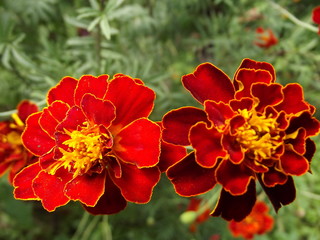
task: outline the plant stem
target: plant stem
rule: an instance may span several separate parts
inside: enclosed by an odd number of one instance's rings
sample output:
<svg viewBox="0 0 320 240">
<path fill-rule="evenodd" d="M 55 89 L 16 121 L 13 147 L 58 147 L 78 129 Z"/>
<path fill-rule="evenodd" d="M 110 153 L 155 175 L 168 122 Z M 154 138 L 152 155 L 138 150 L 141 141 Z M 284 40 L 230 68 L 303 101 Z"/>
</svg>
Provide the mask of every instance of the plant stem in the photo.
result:
<svg viewBox="0 0 320 240">
<path fill-rule="evenodd" d="M 97 28 L 96 45 L 96 51 L 97 69 L 97 74 L 101 74 L 102 66 L 101 46 L 102 44 L 102 35 L 101 28 L 99 24 L 97 24 Z M 102 13 L 105 6 L 105 0 L 100 0 L 99 3 L 100 8 L 100 12 Z"/>
</svg>

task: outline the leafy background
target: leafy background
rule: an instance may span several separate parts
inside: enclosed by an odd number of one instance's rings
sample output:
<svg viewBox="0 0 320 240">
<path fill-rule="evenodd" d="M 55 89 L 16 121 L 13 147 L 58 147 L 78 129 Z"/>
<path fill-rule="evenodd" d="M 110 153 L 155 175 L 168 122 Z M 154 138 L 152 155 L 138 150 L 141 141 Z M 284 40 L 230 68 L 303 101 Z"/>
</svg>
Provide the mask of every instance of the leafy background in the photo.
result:
<svg viewBox="0 0 320 240">
<path fill-rule="evenodd" d="M 232 77 L 243 58 L 269 62 L 275 67 L 277 74 L 277 81 L 281 83 L 297 82 L 304 86 L 305 98 L 319 109 L 320 105 L 320 38 L 317 33 L 294 23 L 270 1 L 228 0 L 86 0 L 1 0 L 0 8 L 0 117 L 5 120 L 21 99 L 30 99 L 42 106 L 45 102 L 46 92 L 63 77 L 68 75 L 78 78 L 85 74 L 97 75 L 106 73 L 110 75 L 121 72 L 141 79 L 158 94 L 152 120 L 161 120 L 162 115 L 169 110 L 180 106 L 197 104 L 182 86 L 180 80 L 182 75 L 192 72 L 199 63 L 210 61 Z M 130 205 L 118 215 L 96 217 L 86 214 L 78 203 L 72 203 L 51 213 L 45 212 L 38 202 L 25 202 L 14 200 L 12 196 L 12 187 L 7 182 L 6 177 L 1 177 L 0 182 L 0 239 L 45 239 L 61 240 L 114 239 L 208 239 L 216 233 L 223 239 L 233 239 L 229 232 L 225 221 L 219 218 L 211 218 L 199 226 L 196 233 L 190 233 L 187 225 L 182 223 L 179 216 L 186 210 L 189 200 L 175 194 L 172 186 L 164 177 L 156 188 L 151 202 L 146 205 Z M 297 198 L 294 203 L 281 209 L 278 214 L 271 212 L 275 219 L 275 226 L 271 232 L 255 239 L 318 239 L 320 235 L 320 172 L 319 151 L 313 159 L 312 173 L 296 178 Z M 298 1 L 280 0 L 276 2 L 304 22 L 312 26 L 311 15 L 312 9 L 319 4 L 318 0 Z M 260 48 L 252 44 L 256 37 L 255 30 L 259 26 L 272 29 L 279 40 L 278 44 L 267 49 Z M 319 138 L 314 138 L 319 148 Z M 320 117 L 318 111 L 315 116 Z"/>
</svg>

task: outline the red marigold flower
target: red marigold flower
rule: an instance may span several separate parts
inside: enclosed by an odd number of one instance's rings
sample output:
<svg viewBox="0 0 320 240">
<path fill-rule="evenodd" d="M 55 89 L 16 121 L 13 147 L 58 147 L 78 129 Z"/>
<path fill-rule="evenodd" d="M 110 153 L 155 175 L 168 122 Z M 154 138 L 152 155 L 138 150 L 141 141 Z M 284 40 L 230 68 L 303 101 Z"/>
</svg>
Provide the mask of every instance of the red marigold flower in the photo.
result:
<svg viewBox="0 0 320 240">
<path fill-rule="evenodd" d="M 234 237 L 238 237 L 242 236 L 244 239 L 249 240 L 253 239 L 255 234 L 261 235 L 265 233 L 270 231 L 273 227 L 274 222 L 273 217 L 268 214 L 269 209 L 267 205 L 263 202 L 259 201 L 257 201 L 252 210 L 252 211 L 246 218 L 239 222 L 233 221 L 233 220 L 229 222 L 228 226 L 231 232 Z"/>
<path fill-rule="evenodd" d="M 33 103 L 27 100 L 23 100 L 18 104 L 17 109 L 17 113 L 12 114 L 12 120 L 0 122 L 0 177 L 8 171 L 9 171 L 8 177 L 8 181 L 12 184 L 13 179 L 16 174 L 26 165 L 34 160 L 35 156 L 26 150 L 22 143 L 21 139 L 21 135 L 25 127 L 25 121 L 28 116 L 33 113 L 38 111 L 38 107 Z"/>
<path fill-rule="evenodd" d="M 283 86 L 275 82 L 275 71 L 271 64 L 264 62 L 258 62 L 248 59 L 244 59 L 235 74 L 233 81 L 220 69 L 209 63 L 200 64 L 195 71 L 182 77 L 182 82 L 185 88 L 202 104 L 204 109 L 193 107 L 184 107 L 170 111 L 163 118 L 163 141 L 178 145 L 186 146 L 190 145 L 194 150 L 167 170 L 167 175 L 173 184 L 177 193 L 187 197 L 199 195 L 209 191 L 218 183 L 223 187 L 218 204 L 210 215 L 215 216 L 221 215 L 224 219 L 240 221 L 249 214 L 256 200 L 256 180 L 258 180 L 272 203 L 276 211 L 283 205 L 291 203 L 295 198 L 295 188 L 292 176 L 299 176 L 309 171 L 311 159 L 315 151 L 315 144 L 309 137 L 319 134 L 320 122 L 313 116 L 315 108 L 304 100 L 302 87 L 298 83 L 293 83 Z"/>
<path fill-rule="evenodd" d="M 65 77 L 53 88 L 48 92 L 47 99 L 48 106 L 41 111 L 30 116 L 27 120 L 27 125 L 22 137 L 24 145 L 34 154 L 39 156 L 39 161 L 27 167 L 14 178 L 14 198 L 26 200 L 31 199 L 40 200 L 44 208 L 49 211 L 53 211 L 58 207 L 66 204 L 71 200 L 78 201 L 83 204 L 85 209 L 92 214 L 111 214 L 116 213 L 124 209 L 128 201 L 136 203 L 145 203 L 149 202 L 154 187 L 160 179 L 160 171 L 156 165 L 159 161 L 161 128 L 155 123 L 148 119 L 153 108 L 155 93 L 140 80 L 121 74 L 117 74 L 108 82 L 108 74 L 95 77 L 88 75 L 83 76 L 78 80 L 71 77 Z"/>
<path fill-rule="evenodd" d="M 278 41 L 277 37 L 276 37 L 271 29 L 265 29 L 261 27 L 258 27 L 256 30 L 257 37 L 257 41 L 254 41 L 254 44 L 262 48 L 268 48 L 272 46 L 277 44 L 278 42 Z"/>
<path fill-rule="evenodd" d="M 318 6 L 314 8 L 312 12 L 312 18 L 313 22 L 319 25 L 319 29 L 318 34 L 320 34 L 320 6 Z"/>
</svg>

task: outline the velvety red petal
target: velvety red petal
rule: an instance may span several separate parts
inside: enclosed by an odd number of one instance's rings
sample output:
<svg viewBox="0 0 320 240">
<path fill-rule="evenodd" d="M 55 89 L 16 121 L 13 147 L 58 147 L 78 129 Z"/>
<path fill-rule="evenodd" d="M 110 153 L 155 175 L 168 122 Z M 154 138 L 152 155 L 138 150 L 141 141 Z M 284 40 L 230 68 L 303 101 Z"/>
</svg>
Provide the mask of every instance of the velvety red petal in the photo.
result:
<svg viewBox="0 0 320 240">
<path fill-rule="evenodd" d="M 79 176 L 76 177 L 66 184 L 65 189 L 64 191 L 66 196 L 71 200 L 78 200 L 85 205 L 88 206 L 92 207 L 96 205 L 98 201 L 105 191 L 105 185 L 106 171 L 104 171 L 100 174 L 94 173 L 90 175 L 86 174 Z"/>
<path fill-rule="evenodd" d="M 281 185 L 277 185 L 273 187 L 269 187 L 265 186 L 262 180 L 260 175 L 258 175 L 258 178 L 260 183 L 271 202 L 276 212 L 278 212 L 279 208 L 281 208 L 282 205 L 286 205 L 294 201 L 296 194 L 295 186 L 294 185 L 293 178 L 289 175 L 288 178 L 285 184 Z"/>
<path fill-rule="evenodd" d="M 17 113 L 19 117 L 22 122 L 25 122 L 28 116 L 38 111 L 38 109 L 37 105 L 33 103 L 28 100 L 24 100 L 20 102 L 17 107 Z"/>
<path fill-rule="evenodd" d="M 210 63 L 204 63 L 199 65 L 193 73 L 182 76 L 182 82 L 185 88 L 190 91 L 194 98 L 198 100 L 200 103 L 204 103 L 205 100 L 213 100 L 217 102 L 221 101 L 226 103 L 234 97 L 234 88 L 228 76 L 221 70 L 215 66 Z"/>
<path fill-rule="evenodd" d="M 284 110 L 287 114 L 291 114 L 291 113 L 295 114 L 301 111 L 307 110 L 309 109 L 309 105 L 304 101 L 303 91 L 302 87 L 299 84 L 295 83 L 294 83 L 286 85 L 283 89 L 283 94 L 284 98 L 282 102 L 278 105 L 275 108 L 279 111 Z"/>
<path fill-rule="evenodd" d="M 314 142 L 314 141 L 309 138 L 307 139 L 306 140 L 306 151 L 304 155 L 304 156 L 309 162 L 310 164 L 313 156 L 316 151 L 316 146 Z M 311 171 L 310 168 L 309 171 Z"/>
<path fill-rule="evenodd" d="M 238 142 L 235 141 L 234 137 L 226 134 L 222 136 L 222 144 L 225 150 L 228 152 L 230 161 L 231 161 L 236 164 L 237 164 L 241 163 L 244 159 L 245 155 L 241 147 Z"/>
<path fill-rule="evenodd" d="M 31 200 L 39 200 L 39 199 L 35 194 L 33 190 L 32 183 L 33 181 L 42 169 L 38 163 L 33 164 L 26 167 L 16 175 L 13 181 L 13 186 L 15 187 L 14 192 L 14 196 L 16 199 Z"/>
<path fill-rule="evenodd" d="M 155 165 L 159 162 L 160 148 L 160 140 L 161 130 L 159 126 L 155 123 L 145 118 L 143 118 L 135 121 L 130 124 L 124 128 L 114 137 L 114 141 L 113 150 L 117 157 L 118 157 L 125 162 L 137 165 L 137 167 L 150 167 Z"/>
<path fill-rule="evenodd" d="M 174 165 L 167 170 L 167 175 L 170 180 L 173 184 L 176 192 L 177 193 L 182 196 L 188 197 L 198 195 L 206 192 L 212 189 L 216 185 L 215 174 L 215 168 L 203 168 L 196 162 L 194 152 L 192 152 L 179 162 Z"/>
<path fill-rule="evenodd" d="M 312 19 L 314 23 L 319 24 L 320 24 L 320 6 L 315 7 L 312 11 Z"/>
<path fill-rule="evenodd" d="M 65 119 L 59 124 L 57 125 L 56 130 L 58 131 L 65 132 L 65 130 L 67 130 L 71 132 L 78 129 L 78 126 L 84 126 L 83 123 L 87 121 L 87 120 L 84 114 L 81 109 L 77 106 L 73 106 L 75 107 L 70 108 Z"/>
<path fill-rule="evenodd" d="M 37 156 L 40 156 L 47 153 L 48 152 L 55 146 L 55 141 L 40 127 L 39 123 L 39 119 L 42 113 L 43 112 L 39 112 L 31 115 L 30 116 L 27 120 L 25 129 L 22 135 L 22 140 L 25 147 L 33 154 Z"/>
<path fill-rule="evenodd" d="M 115 177 L 115 175 L 110 168 L 110 176 L 114 183 L 118 186 L 121 191 L 122 196 L 128 201 L 141 204 L 144 203 L 148 203 L 150 200 L 152 195 L 153 189 L 160 179 L 161 172 L 157 167 L 145 168 L 140 169 L 135 166 L 131 164 L 121 163 L 122 174 L 120 178 Z"/>
<path fill-rule="evenodd" d="M 243 97 L 245 98 L 231 100 L 229 104 L 231 108 L 234 112 L 238 112 L 238 110 L 242 110 L 247 109 L 249 111 L 251 110 L 254 104 L 253 98 Z"/>
<path fill-rule="evenodd" d="M 251 179 L 250 185 L 249 183 L 247 192 L 242 195 L 236 196 L 231 195 L 230 193 L 224 190 L 221 191 L 221 193 L 219 201 L 215 208 L 211 214 L 213 216 L 220 216 L 226 220 L 229 221 L 233 220 L 238 221 L 240 221 L 244 219 L 251 212 L 256 200 L 256 196 L 255 181 Z"/>
<path fill-rule="evenodd" d="M 290 121 L 288 129 L 286 131 L 287 134 L 294 132 L 300 128 L 303 127 L 306 131 L 306 137 L 314 136 L 318 134 L 319 132 L 320 126 L 320 122 L 315 118 L 311 116 L 310 112 L 306 111 L 307 112 L 303 112 L 301 115 L 297 116 L 293 116 Z"/>
<path fill-rule="evenodd" d="M 221 141 L 222 137 L 220 132 L 219 132 L 214 128 L 209 129 L 205 123 L 199 122 L 191 128 L 190 133 L 190 140 L 191 144 L 195 151 L 196 162 L 201 166 L 207 168 L 211 168 L 215 166 L 219 159 L 225 157 L 227 153 L 223 148 Z"/>
<path fill-rule="evenodd" d="M 77 80 L 71 77 L 64 77 L 55 87 L 51 88 L 49 92 L 48 91 L 47 99 L 48 105 L 57 100 L 61 100 L 61 101 L 66 103 L 70 106 L 73 106 L 74 104 L 74 92 L 78 82 Z"/>
<path fill-rule="evenodd" d="M 216 178 L 218 183 L 219 183 L 223 186 L 224 190 L 229 192 L 230 194 L 235 195 L 242 195 L 246 192 L 251 179 L 254 179 L 254 174 L 251 169 L 247 168 L 245 165 L 241 164 L 237 165 L 233 164 L 228 160 L 223 160 L 220 164 L 217 169 L 216 174 Z"/>
<path fill-rule="evenodd" d="M 137 83 L 131 78 L 124 75 L 114 78 L 109 84 L 108 90 L 104 98 L 106 100 L 110 100 L 114 105 L 116 109 L 116 119 L 113 121 L 112 128 L 114 128 L 113 133 L 135 120 L 141 118 L 149 116 L 154 106 L 155 94 L 151 89 L 143 85 Z"/>
<path fill-rule="evenodd" d="M 162 173 L 163 172 L 167 171 L 168 168 L 173 165 L 177 162 L 179 161 L 187 155 L 187 152 L 185 147 L 167 143 L 163 141 L 161 141 L 161 147 L 160 160 L 157 166 L 158 166 Z"/>
<path fill-rule="evenodd" d="M 223 126 L 226 124 L 226 120 L 232 118 L 235 114 L 228 104 L 221 102 L 218 103 L 213 101 L 205 101 L 204 106 L 206 114 L 207 112 L 208 118 L 216 127 Z"/>
<path fill-rule="evenodd" d="M 259 103 L 256 107 L 255 109 L 259 112 L 263 112 L 264 108 L 270 105 L 272 106 L 278 104 L 283 98 L 282 90 L 282 86 L 279 84 L 274 83 L 269 85 L 265 84 L 256 84 L 252 85 L 252 93 L 253 97 L 255 97 L 259 99 Z"/>
<path fill-rule="evenodd" d="M 251 88 L 252 84 L 257 83 L 266 83 L 268 84 L 272 82 L 272 76 L 269 71 L 258 69 L 260 70 L 242 68 L 238 70 L 237 74 L 235 76 L 235 81 L 239 86 L 239 90 L 235 93 L 236 99 L 240 99 L 243 97 L 251 97 Z"/>
<path fill-rule="evenodd" d="M 85 94 L 82 99 L 81 103 L 81 107 L 85 115 L 90 122 L 90 123 L 95 124 L 101 124 L 107 128 L 111 125 L 111 123 L 115 118 L 115 109 L 113 105 L 110 101 L 106 101 L 99 99 L 97 99 L 94 95 L 90 94 Z"/>
<path fill-rule="evenodd" d="M 273 187 L 277 185 L 278 184 L 284 184 L 287 180 L 287 175 L 286 175 L 283 173 L 278 171 L 273 168 L 269 168 L 269 171 L 262 174 L 262 180 L 265 186 L 269 187 Z"/>
<path fill-rule="evenodd" d="M 164 128 L 162 136 L 163 140 L 167 142 L 179 145 L 190 145 L 189 138 L 189 131 L 192 126 L 201 121 L 209 124 L 206 113 L 202 110 L 194 107 L 183 107 L 178 109 L 172 110 L 165 115 L 164 115 L 162 123 Z"/>
<path fill-rule="evenodd" d="M 290 150 L 286 150 L 282 156 L 280 157 L 281 165 L 282 168 L 287 174 L 299 176 L 305 173 L 309 170 L 309 164 L 308 160 L 304 157 Z"/>
<path fill-rule="evenodd" d="M 291 145 L 295 152 L 302 155 L 305 153 L 306 149 L 306 133 L 305 129 L 301 128 L 297 130 L 294 135 L 296 135 L 292 137 L 294 138 L 288 138 L 286 139 L 286 143 Z"/>
<path fill-rule="evenodd" d="M 120 189 L 115 185 L 111 179 L 110 180 L 109 174 L 106 174 L 105 183 L 105 190 L 104 194 L 100 197 L 98 201 L 95 205 L 94 207 L 89 207 L 85 205 L 82 206 L 86 209 L 85 210 L 94 215 L 98 215 L 113 214 L 117 213 L 126 208 L 127 202 L 121 194 Z"/>
<path fill-rule="evenodd" d="M 96 77 L 89 75 L 84 75 L 79 79 L 75 92 L 74 96 L 74 100 L 76 105 L 80 106 L 81 101 L 83 96 L 88 93 L 90 93 L 96 97 L 99 98 L 103 98 L 107 90 L 108 86 L 108 75 L 103 75 Z"/>
<path fill-rule="evenodd" d="M 64 190 L 66 183 L 70 180 L 70 176 L 51 175 L 43 171 L 42 170 L 34 180 L 33 183 L 33 188 L 35 193 L 41 200 L 43 206 L 46 210 L 50 212 L 54 211 L 57 207 L 65 205 L 70 201 L 68 197 L 64 194 Z"/>
<path fill-rule="evenodd" d="M 54 150 L 48 153 L 43 155 L 40 157 L 39 158 L 39 163 L 42 169 L 46 169 L 54 163 L 57 161 L 54 158 L 56 148 L 55 150 L 54 148 Z"/>
</svg>

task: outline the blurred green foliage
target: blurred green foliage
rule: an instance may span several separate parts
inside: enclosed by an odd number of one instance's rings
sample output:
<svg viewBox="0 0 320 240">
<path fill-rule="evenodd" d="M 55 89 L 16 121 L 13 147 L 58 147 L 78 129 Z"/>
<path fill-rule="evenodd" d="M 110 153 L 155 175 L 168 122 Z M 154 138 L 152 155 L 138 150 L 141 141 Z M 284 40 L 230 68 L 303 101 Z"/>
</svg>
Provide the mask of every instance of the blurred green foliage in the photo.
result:
<svg viewBox="0 0 320 240">
<path fill-rule="evenodd" d="M 298 82 L 304 87 L 305 97 L 310 103 L 320 109 L 320 38 L 316 33 L 295 24 L 271 6 L 270 1 L 226 0 L 86 0 L 1 0 L 0 8 L 0 113 L 13 109 L 21 99 L 29 99 L 43 103 L 47 91 L 63 77 L 68 75 L 78 78 L 84 74 L 107 74 L 112 75 L 119 72 L 140 78 L 158 94 L 152 119 L 161 120 L 162 115 L 169 110 L 180 106 L 197 104 L 182 86 L 180 80 L 182 75 L 192 72 L 198 64 L 208 61 L 223 69 L 231 78 L 243 58 L 251 58 L 255 60 L 270 62 L 276 69 L 277 81 L 281 83 Z M 47 213 L 38 202 L 25 202 L 13 200 L 12 189 L 3 176 L 0 182 L 0 239 L 42 239 L 64 240 L 109 239 L 112 232 L 113 239 L 167 239 L 207 239 L 214 234 L 220 235 L 221 239 L 232 239 L 225 221 L 219 218 L 212 218 L 198 227 L 198 231 L 193 234 L 189 232 L 188 227 L 180 222 L 179 215 L 185 211 L 189 200 L 176 195 L 168 181 L 164 178 L 156 188 L 151 202 L 146 205 L 137 205 L 129 204 L 128 208 L 117 215 L 105 217 L 93 217 L 85 213 L 77 203 L 62 207 L 53 213 Z M 277 216 L 274 212 L 276 224 L 272 232 L 256 239 L 317 239 L 320 235 L 320 168 L 318 163 L 319 151 L 313 161 L 313 173 L 295 179 L 298 191 L 296 201 L 289 206 L 282 208 Z M 318 0 L 301 1 L 279 0 L 278 3 L 302 21 L 311 24 L 311 9 L 319 4 Z M 259 26 L 272 29 L 279 40 L 278 44 L 267 49 L 262 49 L 254 45 L 255 29 Z"/>
</svg>

